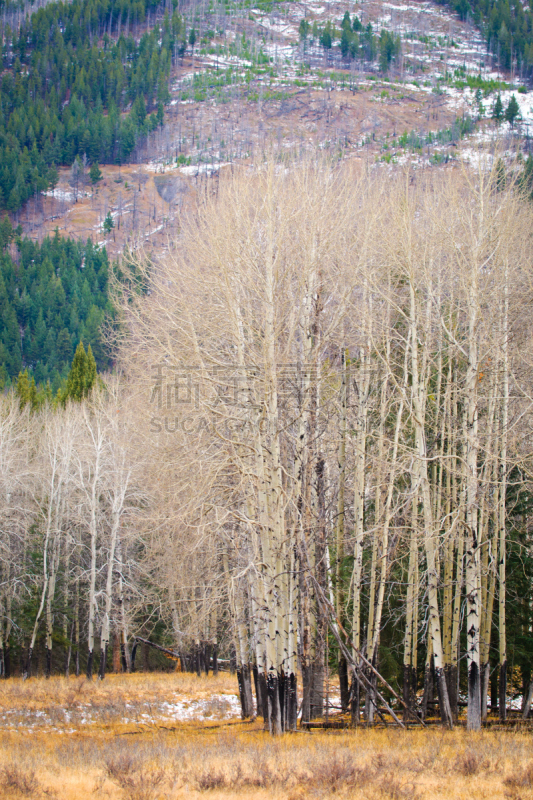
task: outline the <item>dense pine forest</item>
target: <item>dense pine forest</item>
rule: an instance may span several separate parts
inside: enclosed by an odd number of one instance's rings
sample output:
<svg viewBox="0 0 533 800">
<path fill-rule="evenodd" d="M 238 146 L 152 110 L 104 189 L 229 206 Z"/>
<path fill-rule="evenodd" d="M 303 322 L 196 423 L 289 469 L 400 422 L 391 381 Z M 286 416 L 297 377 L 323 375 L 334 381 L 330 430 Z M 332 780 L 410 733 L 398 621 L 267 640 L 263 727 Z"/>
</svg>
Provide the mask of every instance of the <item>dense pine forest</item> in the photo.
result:
<svg viewBox="0 0 533 800">
<path fill-rule="evenodd" d="M 147 29 L 147 17 L 158 10 L 159 3 L 77 0 L 72 3 L 51 3 L 27 18 L 18 31 L 4 30 L 3 73 L 0 86 L 0 206 L 16 212 L 34 193 L 56 186 L 58 165 L 71 165 L 77 156 L 87 158 L 92 163 L 122 163 L 130 156 L 138 139 L 163 121 L 163 106 L 169 100 L 168 83 L 172 61 L 186 46 L 181 18 L 177 12 L 166 14 L 162 25 Z"/>
<path fill-rule="evenodd" d="M 105 249 L 93 245 L 91 241 L 84 243 L 63 238 L 57 234 L 39 244 L 23 237 L 14 230 L 6 216 L 0 226 L 0 374 L 3 387 L 15 381 L 20 371 L 27 370 L 37 383 L 44 385 L 49 381 L 54 392 L 66 377 L 76 348 L 81 339 L 92 348 L 99 370 L 106 370 L 111 362 L 102 344 L 100 329 L 106 316 L 112 313 L 108 292 L 109 263 Z"/>
</svg>

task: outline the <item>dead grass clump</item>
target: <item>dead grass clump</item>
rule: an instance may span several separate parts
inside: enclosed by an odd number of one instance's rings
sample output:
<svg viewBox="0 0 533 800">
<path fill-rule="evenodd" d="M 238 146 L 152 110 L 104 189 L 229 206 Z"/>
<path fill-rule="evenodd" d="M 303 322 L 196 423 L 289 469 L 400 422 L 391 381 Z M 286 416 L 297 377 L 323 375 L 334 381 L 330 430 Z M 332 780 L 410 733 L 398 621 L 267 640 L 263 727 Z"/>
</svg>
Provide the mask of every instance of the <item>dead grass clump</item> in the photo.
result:
<svg viewBox="0 0 533 800">
<path fill-rule="evenodd" d="M 472 750 L 467 750 L 467 751 L 457 756 L 455 763 L 455 770 L 465 777 L 476 775 L 483 769 L 488 769 L 490 763 L 478 753 Z"/>
<path fill-rule="evenodd" d="M 275 772 L 266 761 L 261 761 L 254 765 L 254 769 L 252 774 L 244 775 L 241 771 L 240 784 L 243 788 L 269 788 L 276 784 L 282 785 L 286 783 L 287 777 L 284 778 Z"/>
<path fill-rule="evenodd" d="M 413 800 L 418 796 L 417 790 L 414 784 L 410 782 L 402 783 L 399 779 L 394 776 L 389 774 L 381 779 L 378 786 L 381 797 L 386 798 L 386 800 L 406 800 L 406 798 Z"/>
<path fill-rule="evenodd" d="M 208 769 L 196 776 L 195 782 L 199 791 L 207 791 L 215 789 L 224 789 L 232 785 L 233 785 L 231 779 L 222 770 L 212 769 Z"/>
<path fill-rule="evenodd" d="M 240 761 L 224 769 L 213 766 L 202 769 L 195 775 L 194 784 L 198 790 L 203 791 L 231 788 L 240 790 L 268 788 L 285 785 L 286 779 L 273 770 L 265 760 L 253 764 L 253 771 L 244 771 Z"/>
<path fill-rule="evenodd" d="M 507 789 L 505 796 L 514 800 L 521 800 L 522 797 L 531 797 L 531 790 L 533 790 L 533 762 L 531 762 L 522 769 L 511 775 L 506 777 L 503 782 Z M 526 794 L 522 793 L 526 790 Z"/>
<path fill-rule="evenodd" d="M 127 800 L 155 800 L 157 787 L 161 784 L 165 776 L 164 770 L 149 768 L 144 764 L 136 761 L 128 755 L 122 755 L 117 758 L 106 762 L 106 772 L 108 777 L 119 786 Z"/>
<path fill-rule="evenodd" d="M 231 713 L 232 707 L 230 701 L 222 697 L 210 699 L 206 700 L 202 710 L 203 717 L 212 717 L 218 719 L 223 719 Z"/>
<path fill-rule="evenodd" d="M 368 767 L 359 767 L 349 754 L 341 754 L 335 753 L 332 757 L 321 762 L 314 767 L 312 773 L 305 782 L 310 787 L 316 789 L 324 789 L 333 794 L 345 789 L 360 788 L 369 782 L 373 776 L 372 772 Z"/>
<path fill-rule="evenodd" d="M 15 765 L 3 767 L 0 773 L 0 786 L 8 796 L 16 796 L 37 798 L 41 793 L 41 788 L 33 770 L 25 770 Z"/>
</svg>

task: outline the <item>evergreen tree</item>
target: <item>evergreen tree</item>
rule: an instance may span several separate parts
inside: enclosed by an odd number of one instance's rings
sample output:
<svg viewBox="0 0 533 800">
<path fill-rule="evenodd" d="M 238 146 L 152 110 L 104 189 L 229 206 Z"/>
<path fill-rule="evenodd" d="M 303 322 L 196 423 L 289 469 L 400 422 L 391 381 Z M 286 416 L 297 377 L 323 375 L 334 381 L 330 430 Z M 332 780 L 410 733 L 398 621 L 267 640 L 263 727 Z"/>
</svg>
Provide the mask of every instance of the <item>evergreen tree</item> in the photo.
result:
<svg viewBox="0 0 533 800">
<path fill-rule="evenodd" d="M 401 45 L 399 37 L 395 37 L 388 31 L 382 29 L 380 36 L 380 68 L 382 72 L 387 72 L 392 61 L 399 54 Z"/>
<path fill-rule="evenodd" d="M 103 224 L 103 230 L 106 235 L 108 235 L 115 226 L 111 212 L 108 212 Z"/>
<path fill-rule="evenodd" d="M 353 34 L 351 30 L 343 25 L 340 43 L 340 47 L 343 58 L 345 58 L 350 54 L 352 41 L 353 39 Z"/>
<path fill-rule="evenodd" d="M 520 108 L 516 99 L 515 95 L 513 94 L 510 99 L 507 107 L 505 113 L 505 118 L 509 123 L 511 128 L 513 128 L 515 121 L 519 118 L 520 114 Z"/>
<path fill-rule="evenodd" d="M 95 186 L 102 178 L 102 173 L 97 163 L 95 161 L 91 166 L 89 171 L 89 175 L 92 185 Z"/>
<path fill-rule="evenodd" d="M 75 353 L 74 357 L 64 390 L 60 393 L 61 401 L 64 405 L 68 399 L 78 401 L 88 396 L 96 381 L 97 374 L 96 365 L 90 345 L 86 353 L 82 342 L 80 341 Z"/>
<path fill-rule="evenodd" d="M 299 34 L 300 38 L 304 41 L 306 40 L 310 30 L 310 25 L 308 21 L 304 18 L 300 21 L 299 28 Z"/>
<path fill-rule="evenodd" d="M 332 36 L 331 23 L 328 21 L 319 38 L 320 44 L 325 50 L 331 49 L 332 45 Z"/>
<path fill-rule="evenodd" d="M 32 411 L 36 410 L 38 403 L 37 390 L 34 378 L 29 378 L 27 370 L 24 370 L 24 372 L 20 372 L 18 376 L 15 392 L 19 400 L 19 404 L 21 409 L 29 404 Z"/>
</svg>

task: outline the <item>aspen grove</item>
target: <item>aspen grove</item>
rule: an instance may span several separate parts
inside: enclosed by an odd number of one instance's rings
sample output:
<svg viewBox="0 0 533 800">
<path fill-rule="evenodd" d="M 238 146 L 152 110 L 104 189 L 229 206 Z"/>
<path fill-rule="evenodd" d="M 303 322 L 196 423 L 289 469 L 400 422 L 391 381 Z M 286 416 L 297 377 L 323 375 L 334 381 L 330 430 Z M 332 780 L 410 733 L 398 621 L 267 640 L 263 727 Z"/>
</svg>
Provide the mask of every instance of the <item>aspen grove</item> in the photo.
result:
<svg viewBox="0 0 533 800">
<path fill-rule="evenodd" d="M 260 714 L 273 735 L 323 715 L 328 673 L 338 672 L 342 707 L 355 724 L 388 714 L 400 725 L 420 723 L 437 708 L 444 725 L 453 726 L 466 705 L 468 729 L 478 729 L 487 716 L 489 688 L 497 675 L 498 714 L 505 721 L 509 697 L 522 679 L 522 712 L 527 717 L 533 696 L 532 673 L 516 659 L 509 667 L 507 623 L 520 604 L 523 639 L 531 635 L 533 591 L 529 541 L 533 378 L 529 318 L 532 300 L 532 211 L 516 185 L 502 186 L 488 159 L 475 170 L 356 175 L 349 167 L 304 161 L 239 170 L 225 178 L 183 225 L 174 245 L 155 262 L 139 252 L 115 291 L 120 324 L 115 343 L 116 373 L 79 402 L 33 411 L 10 395 L 2 398 L 0 451 L 1 521 L 0 669 L 6 674 L 6 656 L 16 649 L 27 673 L 38 641 L 45 643 L 46 670 L 78 668 L 104 676 L 112 641 L 120 648 L 123 669 L 130 669 L 136 635 L 151 638 L 180 655 L 185 667 L 190 653 L 229 656 L 236 664 L 243 718 Z M 508 553 L 523 566 L 520 599 L 507 587 Z M 51 659 L 54 647 L 65 661 Z"/>
</svg>

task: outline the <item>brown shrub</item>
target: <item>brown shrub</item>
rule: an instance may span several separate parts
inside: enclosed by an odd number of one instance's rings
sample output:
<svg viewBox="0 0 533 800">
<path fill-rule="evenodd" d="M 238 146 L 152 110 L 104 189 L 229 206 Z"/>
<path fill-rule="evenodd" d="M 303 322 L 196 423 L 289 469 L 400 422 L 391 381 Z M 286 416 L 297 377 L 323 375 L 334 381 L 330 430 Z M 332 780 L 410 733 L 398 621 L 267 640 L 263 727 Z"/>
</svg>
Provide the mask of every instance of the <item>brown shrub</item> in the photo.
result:
<svg viewBox="0 0 533 800">
<path fill-rule="evenodd" d="M 200 791 L 206 791 L 216 789 L 223 789 L 229 787 L 232 783 L 228 776 L 220 770 L 214 769 L 209 769 L 196 776 L 195 784 Z"/>
<path fill-rule="evenodd" d="M 526 797 L 531 797 L 533 786 L 533 762 L 531 762 L 522 769 L 511 775 L 506 777 L 503 782 L 507 789 L 505 796 L 514 800 L 521 800 Z"/>
<path fill-rule="evenodd" d="M 331 794 L 346 788 L 355 788 L 365 785 L 372 778 L 371 769 L 358 766 L 349 754 L 340 754 L 336 753 L 330 758 L 319 762 L 313 769 L 312 773 L 305 782 L 310 786 L 314 788 L 327 789 Z"/>
<path fill-rule="evenodd" d="M 381 796 L 390 800 L 404 800 L 407 798 L 414 800 L 418 795 L 415 785 L 410 782 L 403 783 L 394 776 L 392 775 L 387 775 L 381 779 L 378 785 Z"/>
<path fill-rule="evenodd" d="M 121 755 L 117 758 L 106 762 L 106 770 L 108 777 L 119 786 L 128 800 L 155 800 L 157 787 L 161 784 L 165 776 L 164 770 L 149 768 L 142 763 L 137 762 L 128 755 Z"/>
<path fill-rule="evenodd" d="M 457 756 L 455 763 L 455 770 L 465 777 L 476 775 L 482 769 L 487 769 L 489 766 L 489 762 L 483 758 L 480 754 L 472 750 L 467 750 L 466 752 Z"/>
<path fill-rule="evenodd" d="M 9 795 L 28 797 L 34 798 L 40 796 L 41 790 L 39 783 L 33 771 L 29 770 L 25 770 L 15 765 L 3 767 L 0 774 L 0 787 Z"/>
</svg>

